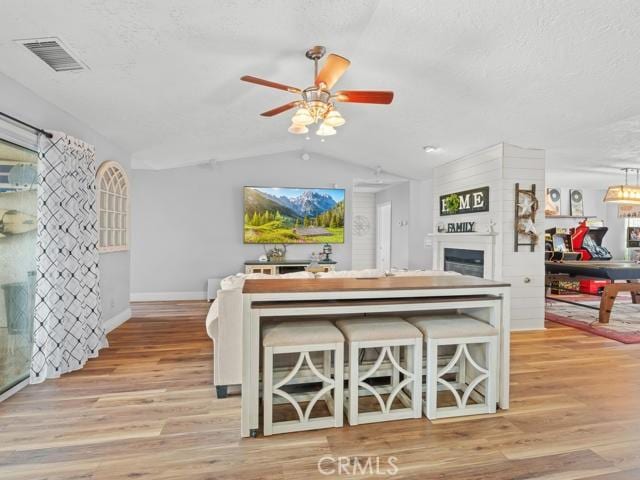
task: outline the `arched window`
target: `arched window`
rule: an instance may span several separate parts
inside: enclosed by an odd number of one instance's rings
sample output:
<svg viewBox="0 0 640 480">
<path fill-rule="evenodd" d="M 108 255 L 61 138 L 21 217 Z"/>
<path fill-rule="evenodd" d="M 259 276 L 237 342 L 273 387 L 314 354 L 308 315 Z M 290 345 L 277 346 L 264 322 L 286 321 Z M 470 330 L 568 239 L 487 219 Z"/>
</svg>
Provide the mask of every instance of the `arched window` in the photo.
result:
<svg viewBox="0 0 640 480">
<path fill-rule="evenodd" d="M 98 197 L 99 251 L 104 252 L 111 252 L 128 250 L 129 204 L 129 183 L 126 173 L 120 164 L 114 161 L 106 161 L 98 168 L 96 179 L 98 191 Z"/>
</svg>

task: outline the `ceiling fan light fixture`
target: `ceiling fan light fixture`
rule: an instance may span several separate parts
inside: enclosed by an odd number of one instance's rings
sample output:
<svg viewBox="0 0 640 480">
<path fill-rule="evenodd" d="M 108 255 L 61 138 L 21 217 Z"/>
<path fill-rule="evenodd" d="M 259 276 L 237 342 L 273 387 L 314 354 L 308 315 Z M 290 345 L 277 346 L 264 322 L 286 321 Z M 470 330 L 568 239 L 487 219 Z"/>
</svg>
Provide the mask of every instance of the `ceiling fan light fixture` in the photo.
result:
<svg viewBox="0 0 640 480">
<path fill-rule="evenodd" d="M 334 135 L 337 133 L 335 129 L 331 126 L 323 122 L 318 128 L 316 132 L 316 135 L 324 137 L 325 136 L 329 136 Z"/>
<path fill-rule="evenodd" d="M 292 123 L 288 129 L 288 132 L 299 135 L 308 133 L 308 129 L 305 125 L 301 125 L 296 123 Z"/>
<path fill-rule="evenodd" d="M 332 127 L 338 127 L 343 125 L 347 122 L 337 110 L 331 110 L 327 115 L 323 123 Z"/>
<path fill-rule="evenodd" d="M 292 123 L 297 125 L 304 126 L 309 125 L 315 121 L 311 114 L 307 108 L 299 108 L 296 112 L 292 118 Z"/>
</svg>

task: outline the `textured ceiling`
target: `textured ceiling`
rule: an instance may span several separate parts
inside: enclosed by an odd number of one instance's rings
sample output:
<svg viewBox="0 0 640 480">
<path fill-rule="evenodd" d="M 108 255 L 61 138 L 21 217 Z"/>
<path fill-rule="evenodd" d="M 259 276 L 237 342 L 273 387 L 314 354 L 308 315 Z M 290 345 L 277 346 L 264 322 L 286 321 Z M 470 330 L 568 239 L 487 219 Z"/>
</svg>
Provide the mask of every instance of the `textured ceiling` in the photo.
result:
<svg viewBox="0 0 640 480">
<path fill-rule="evenodd" d="M 640 143 L 640 3 L 636 0 L 590 0 L 348 1 L 103 0 L 2 0 L 0 22 L 0 70 L 85 122 L 132 153 L 137 168 L 163 168 L 293 150 L 308 150 L 416 178 L 427 178 L 434 165 L 501 141 L 547 149 L 550 166 L 557 169 L 613 167 L 639 163 Z M 312 64 L 304 56 L 304 50 L 317 43 L 352 60 L 352 66 L 337 85 L 343 89 L 393 89 L 397 95 L 392 106 L 344 105 L 341 110 L 348 123 L 322 144 L 314 134 L 310 141 L 287 133 L 290 114 L 265 120 L 258 113 L 292 100 L 290 94 L 238 81 L 244 73 L 304 88 L 312 82 Z M 80 73 L 55 73 L 11 40 L 58 35 L 91 69 Z M 420 148 L 428 143 L 442 147 L 438 153 L 425 154 Z"/>
</svg>

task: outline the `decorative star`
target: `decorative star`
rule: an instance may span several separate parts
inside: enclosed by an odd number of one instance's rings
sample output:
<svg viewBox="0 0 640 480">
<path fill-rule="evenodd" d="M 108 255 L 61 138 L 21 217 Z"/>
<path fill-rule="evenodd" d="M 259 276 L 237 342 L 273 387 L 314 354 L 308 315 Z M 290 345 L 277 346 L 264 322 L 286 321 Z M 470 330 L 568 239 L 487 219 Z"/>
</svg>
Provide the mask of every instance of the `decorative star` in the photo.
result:
<svg viewBox="0 0 640 480">
<path fill-rule="evenodd" d="M 529 196 L 524 196 L 520 203 L 517 204 L 520 209 L 522 210 L 521 214 L 523 215 L 527 215 L 532 213 L 533 201 Z"/>
<path fill-rule="evenodd" d="M 524 231 L 526 234 L 533 235 L 537 235 L 537 231 L 533 222 L 530 218 L 525 221 L 525 222 L 523 226 L 524 227 Z"/>
</svg>

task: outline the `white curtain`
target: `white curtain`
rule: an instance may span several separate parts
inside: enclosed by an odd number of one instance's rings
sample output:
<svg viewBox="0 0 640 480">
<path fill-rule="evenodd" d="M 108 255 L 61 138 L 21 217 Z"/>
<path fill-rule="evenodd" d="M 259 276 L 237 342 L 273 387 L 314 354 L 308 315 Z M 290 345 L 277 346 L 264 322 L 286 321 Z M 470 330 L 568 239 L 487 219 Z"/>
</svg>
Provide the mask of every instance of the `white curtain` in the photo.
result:
<svg viewBox="0 0 640 480">
<path fill-rule="evenodd" d="M 37 267 L 34 339 L 31 367 L 31 382 L 36 383 L 81 368 L 89 358 L 97 356 L 100 349 L 108 344 L 101 320 L 101 303 L 99 287 L 98 242 L 95 181 L 96 165 L 94 147 L 62 133 L 55 133 L 52 139 L 41 136 L 38 192 Z"/>
</svg>

